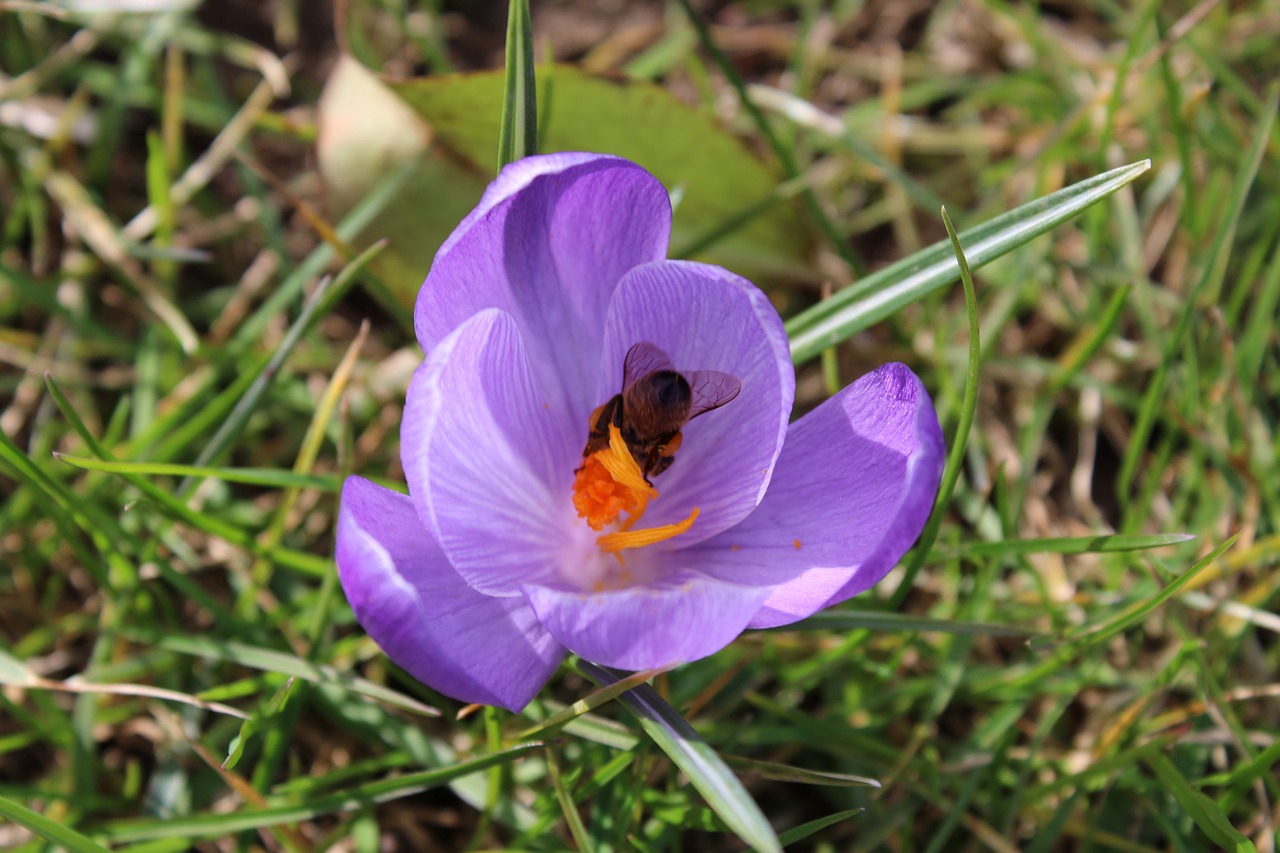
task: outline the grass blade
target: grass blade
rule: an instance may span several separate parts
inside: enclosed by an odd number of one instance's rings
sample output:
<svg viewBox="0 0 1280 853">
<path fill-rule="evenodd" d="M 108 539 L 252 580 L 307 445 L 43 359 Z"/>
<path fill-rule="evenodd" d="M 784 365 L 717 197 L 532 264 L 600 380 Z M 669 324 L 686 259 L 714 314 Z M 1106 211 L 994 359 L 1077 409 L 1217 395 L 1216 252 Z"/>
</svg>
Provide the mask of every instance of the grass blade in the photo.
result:
<svg viewBox="0 0 1280 853">
<path fill-rule="evenodd" d="M 247 718 L 242 724 L 238 735 L 233 740 L 226 759 L 222 762 L 220 769 L 226 771 L 232 770 L 243 756 L 248 744 L 253 737 L 279 715 L 298 681 L 290 677 L 262 707 Z"/>
<path fill-rule="evenodd" d="M 1230 253 L 1240 219 L 1244 212 L 1245 202 L 1266 154 L 1280 106 L 1280 83 L 1271 86 L 1265 115 L 1259 123 L 1250 152 L 1245 156 L 1225 212 L 1224 223 L 1217 233 L 1211 253 L 1202 275 L 1188 294 L 1176 327 L 1168 340 L 1164 355 L 1146 389 L 1117 479 L 1117 494 L 1123 499 L 1127 498 L 1133 484 L 1139 462 L 1146 449 L 1160 406 L 1171 362 L 1175 361 L 1194 319 L 1199 316 L 1203 306 L 1197 304 L 1204 294 L 1216 294 L 1225 276 Z"/>
<path fill-rule="evenodd" d="M 81 834 L 13 801 L 0 797 L 0 816 L 31 831 L 37 835 L 73 853 L 110 853 L 109 849 Z"/>
<path fill-rule="evenodd" d="M 1216 547 L 1194 564 L 1185 572 L 1150 598 L 1135 605 L 1101 626 L 1085 626 L 1059 641 L 1058 650 L 1054 657 L 1054 662 L 1063 662 L 1079 652 L 1082 648 L 1099 644 L 1140 622 L 1174 596 L 1204 570 L 1215 563 L 1220 556 L 1231 547 L 1241 534 L 1237 533 Z M 1034 640 L 1032 646 L 1038 645 Z"/>
<path fill-rule="evenodd" d="M 799 825 L 779 835 L 779 839 L 783 846 L 786 847 L 798 842 L 826 828 L 862 812 L 861 808 L 842 811 Z"/>
<path fill-rule="evenodd" d="M 924 632 L 978 636 L 1031 636 L 1037 632 L 1016 626 L 946 619 L 936 619 L 886 611 L 856 610 L 836 610 L 821 611 L 799 622 L 769 630 L 788 631 L 807 631 L 811 630 L 840 632 L 863 629 L 879 631 Z"/>
<path fill-rule="evenodd" d="M 688 0 L 680 0 L 685 15 L 693 26 L 700 42 L 737 93 L 739 101 L 775 155 L 789 181 L 799 178 L 801 173 L 792 150 L 782 141 L 751 96 L 746 83 L 727 55 L 716 43 L 707 24 Z M 824 210 L 810 187 L 801 183 L 799 187 L 801 196 L 811 217 L 835 250 L 855 272 L 861 274 L 863 265 L 851 246 Z"/>
<path fill-rule="evenodd" d="M 540 743 L 527 743 L 445 767 L 372 782 L 295 804 L 282 804 L 259 809 L 248 809 L 228 814 L 209 814 L 158 821 L 129 821 L 114 824 L 107 829 L 113 841 L 138 841 L 164 837 L 212 838 L 263 827 L 307 820 L 317 816 L 365 808 L 371 805 L 410 796 L 494 766 L 506 764 L 544 746 Z"/>
<path fill-rule="evenodd" d="M 1146 758 L 1146 763 L 1154 772 L 1166 789 L 1195 823 L 1220 849 L 1234 853 L 1256 853 L 1256 847 L 1247 837 L 1233 826 L 1227 816 L 1213 800 L 1190 785 L 1168 758 L 1159 753 Z"/>
<path fill-rule="evenodd" d="M 1187 533 L 1148 534 L 1125 534 L 997 541 L 961 543 L 944 550 L 933 552 L 932 558 L 939 561 L 969 558 L 982 558 L 1044 553 L 1073 554 L 1126 552 L 1146 550 L 1184 543 L 1196 539 L 1195 535 Z"/>
<path fill-rule="evenodd" d="M 122 473 L 122 477 L 151 500 L 156 509 L 173 520 L 180 521 L 194 528 L 273 559 L 280 565 L 320 577 L 332 568 L 329 559 L 305 552 L 284 548 L 263 546 L 247 531 L 210 514 L 194 510 L 184 501 L 146 479 L 134 474 Z"/>
<path fill-rule="evenodd" d="M 969 343 L 964 386 L 959 418 L 952 444 L 947 456 L 939 488 L 932 511 L 902 580 L 894 594 L 890 609 L 898 610 L 913 587 L 915 578 L 932 548 L 958 480 L 976 411 L 981 348 L 976 294 L 967 258 L 948 214 L 943 207 L 941 214 L 960 273 L 965 298 Z"/>
<path fill-rule="evenodd" d="M 228 343 L 227 349 L 232 352 L 241 352 L 255 348 L 271 320 L 282 313 L 299 295 L 308 283 L 320 278 L 338 255 L 337 251 L 330 243 L 322 243 L 313 250 L 280 284 L 252 315 L 240 325 Z M 353 240 L 385 211 L 419 167 L 418 162 L 410 161 L 393 170 L 367 193 L 343 218 L 334 230 L 338 237 L 348 241 Z M 372 257 L 366 257 L 367 250 L 347 265 L 361 271 Z M 330 291 L 330 297 L 340 296 L 342 288 L 335 284 Z M 318 316 L 325 316 L 328 310 L 320 310 Z M 380 247 L 380 242 L 369 248 Z"/>
<path fill-rule="evenodd" d="M 590 834 L 584 825 L 572 792 L 564 780 L 555 751 L 549 747 L 545 753 L 548 772 L 567 824 L 579 851 L 583 853 L 591 853 L 594 849 Z"/>
<path fill-rule="evenodd" d="M 781 845 L 767 819 L 741 783 L 724 762 L 681 715 L 677 712 L 650 686 L 642 685 L 622 694 L 619 699 L 636 717 L 645 731 L 685 774 L 710 807 L 739 838 L 756 850 L 780 853 Z M 579 661 L 578 668 L 588 677 L 602 685 L 614 684 L 619 677 L 608 670 L 586 661 Z"/>
<path fill-rule="evenodd" d="M 795 316 L 787 324 L 793 361 L 800 363 L 815 357 L 821 352 L 959 277 L 959 267 L 949 240 L 939 242 L 869 276 Z M 1026 243 L 1132 182 L 1151 167 L 1146 160 L 1111 170 L 1021 206 L 959 235 L 971 267 L 976 269 Z"/>
<path fill-rule="evenodd" d="M 254 669 L 288 675 L 316 684 L 330 684 L 411 711 L 430 716 L 439 716 L 438 710 L 406 695 L 366 680 L 341 673 L 333 668 L 312 663 L 290 654 L 231 641 L 219 642 L 196 636 L 162 635 L 146 632 L 131 632 L 124 632 L 135 640 L 183 654 L 234 663 Z"/>
<path fill-rule="evenodd" d="M 132 462 L 115 462 L 75 456 L 55 452 L 54 456 L 60 461 L 78 468 L 121 474 L 207 478 L 242 484 L 274 488 L 314 489 L 326 492 L 338 492 L 342 486 L 338 476 L 303 474 L 281 469 L 209 467 L 166 463 Z"/>
<path fill-rule="evenodd" d="M 222 703 L 204 700 L 195 696 L 177 691 L 145 684 L 115 683 L 98 683 L 76 680 L 54 681 L 32 674 L 20 681 L 10 681 L 0 672 L 0 683 L 11 683 L 26 689 L 56 691 L 79 694 L 94 694 L 150 698 L 182 704 L 240 719 L 247 719 L 249 715 L 236 708 Z"/>
<path fill-rule="evenodd" d="M 792 783 L 836 787 L 864 787 L 881 788 L 880 782 L 875 779 L 849 774 L 808 770 L 790 765 L 729 755 L 723 757 L 726 763 L 746 773 L 757 775 L 761 778 Z"/>
<path fill-rule="evenodd" d="M 645 670 L 630 675 L 592 693 L 584 699 L 575 702 L 540 723 L 521 732 L 517 738 L 526 739 L 534 737 L 544 738 L 600 706 L 616 698 L 626 691 L 644 683 L 658 674 L 662 670 Z"/>
<path fill-rule="evenodd" d="M 514 161 L 537 153 L 537 113 L 533 34 L 528 0 L 510 0 L 506 40 L 504 99 L 500 130 L 499 151 L 499 169 Z"/>
</svg>

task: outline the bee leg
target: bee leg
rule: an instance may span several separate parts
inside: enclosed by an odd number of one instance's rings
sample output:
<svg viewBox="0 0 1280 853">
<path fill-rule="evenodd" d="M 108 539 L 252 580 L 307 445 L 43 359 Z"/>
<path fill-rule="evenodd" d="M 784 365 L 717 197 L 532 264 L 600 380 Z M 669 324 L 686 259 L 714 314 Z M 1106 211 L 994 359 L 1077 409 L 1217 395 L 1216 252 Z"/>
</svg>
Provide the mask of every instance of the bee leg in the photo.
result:
<svg viewBox="0 0 1280 853">
<path fill-rule="evenodd" d="M 656 476 L 667 470 L 674 461 L 674 456 L 681 446 L 683 438 L 681 432 L 676 432 L 672 437 L 655 449 L 653 463 L 650 469 L 650 475 Z"/>
<path fill-rule="evenodd" d="M 658 456 L 651 468 L 649 472 L 649 477 L 655 477 L 661 474 L 670 467 L 674 460 L 674 456 Z"/>
<path fill-rule="evenodd" d="M 660 454 L 662 449 L 658 446 L 654 446 L 641 461 L 641 467 L 645 481 L 651 488 L 653 485 L 652 478 L 665 469 L 669 463 Z"/>
<path fill-rule="evenodd" d="M 575 474 L 581 471 L 585 465 L 585 459 L 595 452 L 607 446 L 609 442 L 609 426 L 612 422 L 616 427 L 621 411 L 621 394 L 614 397 L 594 409 L 589 418 L 588 438 L 582 454 L 584 461 L 582 465 L 575 469 Z"/>
<path fill-rule="evenodd" d="M 660 454 L 665 457 L 673 457 L 682 445 L 683 439 L 683 433 L 678 431 L 660 447 Z"/>
<path fill-rule="evenodd" d="M 612 401 L 608 401 L 594 408 L 588 420 L 589 426 L 589 430 L 596 431 L 599 427 L 599 422 L 602 414 L 606 406 L 610 405 Z"/>
</svg>

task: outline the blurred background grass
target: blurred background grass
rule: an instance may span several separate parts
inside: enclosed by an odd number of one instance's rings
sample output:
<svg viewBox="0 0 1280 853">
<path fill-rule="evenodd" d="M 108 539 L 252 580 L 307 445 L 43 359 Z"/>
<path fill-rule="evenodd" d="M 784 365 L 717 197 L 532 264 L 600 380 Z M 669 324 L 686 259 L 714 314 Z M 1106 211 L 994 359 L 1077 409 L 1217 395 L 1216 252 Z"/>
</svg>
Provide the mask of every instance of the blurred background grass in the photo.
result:
<svg viewBox="0 0 1280 853">
<path fill-rule="evenodd" d="M 679 3 L 534 3 L 538 55 L 612 80 L 543 68 L 546 147 L 605 147 L 649 165 L 680 197 L 674 246 L 754 276 L 786 316 L 943 237 L 940 203 L 962 229 L 1113 166 L 1151 158 L 1151 172 L 1075 220 L 976 273 L 982 344 L 977 416 L 954 501 L 921 568 L 794 630 L 751 633 L 718 655 L 660 678 L 658 688 L 738 770 L 784 840 L 811 850 L 1276 850 L 1280 713 L 1277 302 L 1280 298 L 1280 178 L 1271 84 L 1280 74 L 1280 6 L 1274 3 L 751 2 L 694 3 L 705 37 Z M 624 713 L 607 703 L 534 749 L 520 747 L 520 732 L 595 688 L 568 667 L 524 716 L 460 710 L 396 671 L 353 623 L 330 563 L 337 486 L 346 471 L 400 481 L 397 434 L 405 383 L 420 357 L 404 312 L 435 247 L 490 179 L 498 145 L 489 75 L 501 62 L 506 4 L 351 0 L 339 9 L 306 2 L 69 2 L 0 2 L 0 556 L 0 815 L 0 849 L 49 849 L 25 807 L 74 832 L 59 843 L 136 850 L 739 850 L 741 846 Z M 921 300 L 797 369 L 800 411 L 885 359 L 908 362 L 932 389 L 949 439 L 959 418 L 968 340 L 962 296 L 956 287 Z M 1158 549 L 1117 550 L 1107 534 L 1171 534 Z M 54 452 L 146 465 L 94 472 L 55 459 Z M 744 105 L 718 58 L 736 71 L 773 144 Z M 1227 552 L 1187 570 L 1234 534 Z"/>
</svg>

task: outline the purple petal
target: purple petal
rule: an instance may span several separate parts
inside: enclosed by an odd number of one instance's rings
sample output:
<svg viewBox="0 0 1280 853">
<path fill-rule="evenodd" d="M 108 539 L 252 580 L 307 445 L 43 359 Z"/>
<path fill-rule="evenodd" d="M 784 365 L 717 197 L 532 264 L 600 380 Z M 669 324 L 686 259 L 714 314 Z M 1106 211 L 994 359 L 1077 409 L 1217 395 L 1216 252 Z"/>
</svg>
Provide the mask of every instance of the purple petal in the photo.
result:
<svg viewBox="0 0 1280 853">
<path fill-rule="evenodd" d="M 420 522 L 409 498 L 353 476 L 344 483 L 338 520 L 336 556 L 340 580 L 359 622 L 393 661 L 428 686 L 461 701 L 497 705 L 513 711 L 521 710 L 555 671 L 565 651 L 540 625 L 531 608 L 521 598 L 492 598 L 473 591 L 453 569 Z"/>
<path fill-rule="evenodd" d="M 643 528 L 679 521 L 696 505 L 702 512 L 692 529 L 663 547 L 687 547 L 741 522 L 761 500 L 785 437 L 794 394 L 794 373 L 781 320 L 763 292 L 746 280 L 718 267 L 692 262 L 667 261 L 636 268 L 624 280 L 613 297 L 606 325 L 603 370 L 596 401 L 597 405 L 620 390 L 624 357 L 632 344 L 648 340 L 667 353 L 682 373 L 703 370 L 724 372 L 741 380 L 741 393 L 730 402 L 689 422 L 683 431 L 683 443 L 670 468 L 652 480 L 660 495 L 650 506 L 642 524 Z"/>
<path fill-rule="evenodd" d="M 506 167 L 485 194 L 481 202 L 440 249 L 416 302 L 415 324 L 419 341 L 427 353 L 464 320 L 482 309 L 496 307 L 508 312 L 516 319 L 550 405 L 565 408 L 572 419 L 584 425 L 595 403 L 588 400 L 594 390 L 606 309 L 613 290 L 626 272 L 637 265 L 666 257 L 672 212 L 666 190 L 648 172 L 621 158 L 587 154 L 558 154 L 525 158 Z"/>
<path fill-rule="evenodd" d="M 631 670 L 655 668 L 696 660 L 718 651 L 738 636 L 769 593 L 767 589 L 747 587 L 709 577 L 696 571 L 674 570 L 652 583 L 619 590 L 589 593 L 570 587 L 526 586 L 525 595 L 545 628 L 565 646 L 582 657 L 602 665 Z"/>
<path fill-rule="evenodd" d="M 586 425 L 571 427 L 546 401 L 527 354 L 516 321 L 502 310 L 490 309 L 477 313 L 436 346 L 410 383 L 401 430 L 401 457 L 413 500 L 424 525 L 431 531 L 456 571 L 474 588 L 489 595 L 517 596 L 523 583 L 555 580 L 567 530 L 578 523 L 571 501 L 573 470 L 580 462 Z"/>
<path fill-rule="evenodd" d="M 792 426 L 767 493 L 757 510 L 745 522 L 686 554 L 708 574 L 743 583 L 775 583 L 772 593 L 751 623 L 753 629 L 788 624 L 870 588 L 892 568 L 920 534 L 933 506 L 946 453 L 941 429 L 928 394 L 917 377 L 903 364 L 888 364 L 864 376 Z"/>
</svg>

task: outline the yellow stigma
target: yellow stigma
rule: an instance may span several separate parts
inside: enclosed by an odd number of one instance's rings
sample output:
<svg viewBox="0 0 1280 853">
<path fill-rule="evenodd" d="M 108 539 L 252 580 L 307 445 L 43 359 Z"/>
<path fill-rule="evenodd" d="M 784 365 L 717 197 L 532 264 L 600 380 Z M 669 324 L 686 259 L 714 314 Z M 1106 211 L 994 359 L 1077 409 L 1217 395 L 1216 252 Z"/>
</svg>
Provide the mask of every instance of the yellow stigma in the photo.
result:
<svg viewBox="0 0 1280 853">
<path fill-rule="evenodd" d="M 688 531 L 700 513 L 696 506 L 685 519 L 679 522 L 635 531 L 622 530 L 600 536 L 596 541 L 604 551 L 614 553 L 626 549 L 643 547 L 661 542 Z"/>
<path fill-rule="evenodd" d="M 650 500 L 658 498 L 658 493 L 647 481 L 641 468 L 632 455 L 617 426 L 609 424 L 609 445 L 589 455 L 576 474 L 573 489 L 573 502 L 579 516 L 584 519 L 592 530 L 600 531 L 617 520 L 624 511 L 628 514 L 616 531 L 600 536 L 596 541 L 604 551 L 617 554 L 620 550 L 643 547 L 663 541 L 688 531 L 700 513 L 696 506 L 687 518 L 680 522 L 638 531 L 630 530 L 643 515 Z"/>
</svg>

